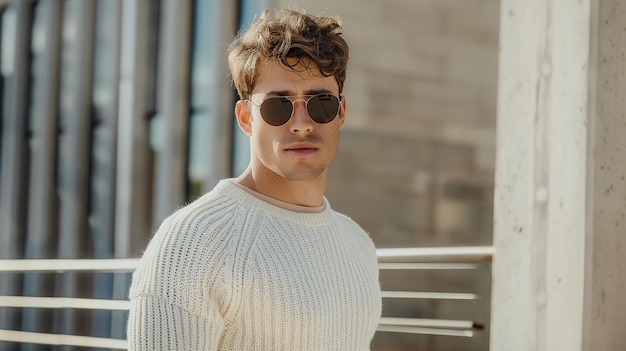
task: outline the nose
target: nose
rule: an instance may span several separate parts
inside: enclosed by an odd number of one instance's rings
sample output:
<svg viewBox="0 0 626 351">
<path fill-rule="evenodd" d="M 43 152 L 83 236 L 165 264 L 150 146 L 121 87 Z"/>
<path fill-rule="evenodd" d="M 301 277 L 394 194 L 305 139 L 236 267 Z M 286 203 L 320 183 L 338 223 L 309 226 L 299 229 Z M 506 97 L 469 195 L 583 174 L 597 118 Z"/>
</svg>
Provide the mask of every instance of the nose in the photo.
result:
<svg viewBox="0 0 626 351">
<path fill-rule="evenodd" d="M 309 115 L 307 110 L 305 101 L 301 100 L 294 102 L 294 109 L 292 117 L 290 121 L 290 131 L 293 133 L 307 133 L 313 130 L 313 122 Z"/>
</svg>

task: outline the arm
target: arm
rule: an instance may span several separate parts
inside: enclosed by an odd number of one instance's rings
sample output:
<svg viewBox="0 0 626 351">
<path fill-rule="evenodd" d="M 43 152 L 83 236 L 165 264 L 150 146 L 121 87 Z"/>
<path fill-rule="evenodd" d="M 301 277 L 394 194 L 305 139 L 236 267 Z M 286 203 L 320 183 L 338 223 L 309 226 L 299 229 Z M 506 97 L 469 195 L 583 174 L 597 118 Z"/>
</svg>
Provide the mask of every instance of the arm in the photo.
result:
<svg viewBox="0 0 626 351">
<path fill-rule="evenodd" d="M 188 226 L 186 221 L 177 221 L 170 218 L 165 221 L 148 246 L 133 276 L 129 296 L 131 304 L 127 329 L 129 350 L 157 351 L 162 350 L 217 350 L 224 328 L 221 306 L 219 301 L 223 301 L 224 295 L 222 250 L 216 250 L 211 243 L 197 241 L 198 238 L 214 238 L 216 235 L 189 235 L 197 232 L 196 228 Z"/>
<path fill-rule="evenodd" d="M 193 313 L 160 298 L 152 296 L 136 296 L 132 300 L 127 329 L 129 347 L 129 351 L 138 350 L 152 351 L 165 350 L 205 350 L 209 351 L 216 350 L 225 324 L 216 305 L 203 306 L 208 310 L 208 316 L 200 316 Z"/>
</svg>

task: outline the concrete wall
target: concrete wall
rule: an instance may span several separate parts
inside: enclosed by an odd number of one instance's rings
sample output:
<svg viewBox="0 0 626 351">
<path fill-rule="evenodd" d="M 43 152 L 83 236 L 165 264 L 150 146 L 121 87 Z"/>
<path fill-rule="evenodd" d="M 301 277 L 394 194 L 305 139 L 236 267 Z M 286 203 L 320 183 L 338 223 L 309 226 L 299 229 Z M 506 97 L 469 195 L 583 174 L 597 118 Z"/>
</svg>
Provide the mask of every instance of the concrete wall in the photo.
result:
<svg viewBox="0 0 626 351">
<path fill-rule="evenodd" d="M 458 245 L 491 245 L 492 238 L 493 174 L 494 170 L 499 6 L 498 0 L 355 0 L 285 1 L 274 0 L 271 6 L 304 8 L 312 13 L 337 14 L 343 19 L 345 36 L 351 47 L 351 59 L 344 93 L 348 102 L 347 122 L 343 130 L 340 150 L 331 168 L 327 194 L 334 208 L 351 216 L 368 230 L 379 247 Z M 477 272 L 383 272 L 382 281 L 386 289 L 429 291 L 480 292 L 484 298 L 478 303 L 446 303 L 439 301 L 399 301 L 388 299 L 384 302 L 386 315 L 434 318 L 489 320 L 489 266 Z M 486 350 L 488 343 L 488 333 L 476 339 L 379 333 L 376 338 L 376 350 Z"/>
<path fill-rule="evenodd" d="M 626 171 L 626 62 L 626 3 L 619 0 L 593 1 L 593 12 L 591 33 L 593 73 L 591 83 L 590 139 L 588 150 L 589 161 L 587 169 L 590 176 L 587 185 L 587 240 L 588 244 L 586 262 L 585 318 L 583 322 L 583 351 L 626 349 L 626 341 L 622 332 L 626 329 L 626 301 L 623 297 L 626 290 L 626 271 L 624 261 L 626 254 Z"/>
<path fill-rule="evenodd" d="M 626 101 L 623 93 L 626 86 L 626 4 L 619 0 L 591 0 L 572 2 L 534 0 L 530 1 L 503 0 L 501 15 L 501 43 L 499 93 L 494 242 L 495 246 L 491 342 L 491 350 L 528 351 L 625 350 L 626 344 L 623 334 L 626 327 L 626 305 L 623 298 L 626 278 L 623 262 L 626 251 L 626 180 L 626 154 L 624 150 L 626 130 Z"/>
</svg>

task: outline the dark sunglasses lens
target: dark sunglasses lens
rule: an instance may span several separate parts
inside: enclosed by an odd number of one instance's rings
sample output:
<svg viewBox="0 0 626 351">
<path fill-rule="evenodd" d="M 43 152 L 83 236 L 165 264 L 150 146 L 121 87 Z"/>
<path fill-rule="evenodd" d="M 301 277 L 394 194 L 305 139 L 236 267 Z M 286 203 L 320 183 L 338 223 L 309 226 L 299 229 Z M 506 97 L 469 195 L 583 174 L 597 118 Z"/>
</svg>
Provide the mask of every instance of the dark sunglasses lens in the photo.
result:
<svg viewBox="0 0 626 351">
<path fill-rule="evenodd" d="M 292 101 L 285 97 L 273 97 L 267 99 L 261 104 L 260 109 L 261 114 L 265 122 L 273 126 L 279 126 L 284 124 L 290 119 L 293 110 L 293 106 Z"/>
<path fill-rule="evenodd" d="M 339 107 L 339 102 L 338 98 L 331 94 L 319 94 L 314 96 L 308 101 L 307 106 L 308 112 L 310 116 L 315 122 L 323 124 L 324 123 L 328 123 L 334 119 L 337 116 Z"/>
</svg>

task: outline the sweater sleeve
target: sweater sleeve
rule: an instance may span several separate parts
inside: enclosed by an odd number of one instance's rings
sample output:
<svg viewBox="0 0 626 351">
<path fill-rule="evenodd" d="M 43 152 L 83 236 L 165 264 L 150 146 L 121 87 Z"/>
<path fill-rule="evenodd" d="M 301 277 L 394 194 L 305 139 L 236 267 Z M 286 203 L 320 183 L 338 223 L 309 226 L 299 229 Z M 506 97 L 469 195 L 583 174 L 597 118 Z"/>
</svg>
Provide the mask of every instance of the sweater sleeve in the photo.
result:
<svg viewBox="0 0 626 351">
<path fill-rule="evenodd" d="M 205 350 L 210 351 L 217 350 L 220 337 L 224 327 L 224 323 L 217 306 L 206 306 L 208 317 L 195 314 L 160 298 L 153 296 L 137 296 L 133 301 L 129 317 L 127 332 L 128 334 L 129 351 L 187 350 L 191 351 L 198 350 Z"/>
<path fill-rule="evenodd" d="M 127 331 L 129 350 L 144 350 L 148 351 L 169 350 L 217 350 L 225 325 L 224 318 L 226 297 L 223 270 L 223 257 L 227 241 L 216 231 L 208 232 L 192 216 L 182 214 L 172 216 L 164 221 L 146 249 L 138 266 L 134 273 L 129 295 L 131 303 Z"/>
</svg>

